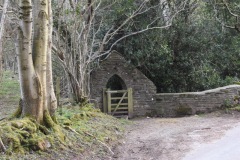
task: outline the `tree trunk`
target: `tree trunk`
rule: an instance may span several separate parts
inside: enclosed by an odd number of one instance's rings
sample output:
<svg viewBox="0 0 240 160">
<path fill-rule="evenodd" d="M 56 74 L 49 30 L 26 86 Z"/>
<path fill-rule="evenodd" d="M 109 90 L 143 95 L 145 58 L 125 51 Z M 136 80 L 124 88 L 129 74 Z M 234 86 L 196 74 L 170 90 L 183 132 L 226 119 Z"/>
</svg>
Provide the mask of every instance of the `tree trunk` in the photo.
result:
<svg viewBox="0 0 240 160">
<path fill-rule="evenodd" d="M 22 108 L 22 116 L 31 116 L 35 118 L 39 123 L 43 123 L 44 114 L 47 111 L 51 110 L 51 106 L 57 107 L 55 106 L 56 100 L 54 93 L 52 81 L 51 52 L 51 37 L 52 31 L 51 4 L 50 0 L 35 1 L 33 5 L 31 0 L 20 0 L 21 16 L 21 23 L 19 28 L 18 39 L 16 46 L 17 50 L 19 68 L 20 84 L 21 88 Z"/>
<path fill-rule="evenodd" d="M 2 74 L 3 64 L 3 38 L 5 23 L 6 16 L 8 4 L 9 2 L 9 0 L 5 0 L 4 3 L 2 10 L 2 13 L 0 27 L 0 75 Z"/>
<path fill-rule="evenodd" d="M 57 109 L 57 100 L 54 91 L 53 81 L 52 72 L 52 41 L 53 23 L 52 13 L 51 4 L 51 0 L 49 0 L 48 3 L 49 3 L 48 6 L 49 23 L 48 28 L 49 26 L 48 38 L 48 42 L 47 59 L 47 78 L 47 88 L 49 89 L 47 93 L 47 105 L 51 116 L 52 115 L 54 114 L 56 109 Z"/>
</svg>

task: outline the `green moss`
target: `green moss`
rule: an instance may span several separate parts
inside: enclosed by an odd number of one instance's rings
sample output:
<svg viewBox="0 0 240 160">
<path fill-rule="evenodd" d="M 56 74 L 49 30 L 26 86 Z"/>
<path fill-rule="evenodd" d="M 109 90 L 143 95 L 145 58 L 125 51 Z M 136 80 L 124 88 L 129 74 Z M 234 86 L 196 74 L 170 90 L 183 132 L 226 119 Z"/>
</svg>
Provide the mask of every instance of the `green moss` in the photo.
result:
<svg viewBox="0 0 240 160">
<path fill-rule="evenodd" d="M 231 108 L 228 109 L 230 110 L 236 111 L 240 112 L 240 106 L 238 104 L 238 106 Z"/>
<path fill-rule="evenodd" d="M 56 124 L 53 120 L 48 111 L 46 110 L 45 109 L 43 118 L 44 124 L 45 125 L 49 128 L 54 128 L 54 127 Z"/>
<path fill-rule="evenodd" d="M 192 108 L 189 108 L 191 107 L 180 105 L 182 106 L 180 106 L 176 109 L 175 110 L 177 116 L 181 116 L 190 115 L 192 114 Z"/>
<path fill-rule="evenodd" d="M 15 118 L 19 118 L 21 115 L 22 111 L 22 107 L 20 105 L 15 112 L 10 116 L 10 119 Z"/>
<path fill-rule="evenodd" d="M 62 131 L 61 127 L 55 123 L 47 110 L 45 110 L 44 112 L 44 116 L 43 120 L 44 118 L 44 123 L 48 128 L 52 128 L 54 132 L 57 136 L 61 142 L 62 143 L 64 143 L 65 139 L 65 136 L 63 132 Z"/>
</svg>

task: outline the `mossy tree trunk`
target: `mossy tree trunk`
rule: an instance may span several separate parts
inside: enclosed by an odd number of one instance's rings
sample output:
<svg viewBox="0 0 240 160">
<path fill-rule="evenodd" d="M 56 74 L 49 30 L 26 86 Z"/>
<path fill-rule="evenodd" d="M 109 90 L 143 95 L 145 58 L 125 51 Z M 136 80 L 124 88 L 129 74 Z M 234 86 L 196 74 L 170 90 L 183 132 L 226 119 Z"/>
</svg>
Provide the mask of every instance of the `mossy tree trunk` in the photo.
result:
<svg viewBox="0 0 240 160">
<path fill-rule="evenodd" d="M 20 23 L 16 45 L 18 60 L 21 92 L 22 106 L 21 104 L 22 110 L 21 117 L 29 116 L 34 117 L 38 122 L 42 124 L 44 119 L 44 114 L 47 110 L 52 116 L 57 106 L 55 95 L 53 88 L 52 76 L 51 51 L 52 21 L 51 0 L 45 0 L 37 1 L 25 0 L 20 0 Z"/>
</svg>

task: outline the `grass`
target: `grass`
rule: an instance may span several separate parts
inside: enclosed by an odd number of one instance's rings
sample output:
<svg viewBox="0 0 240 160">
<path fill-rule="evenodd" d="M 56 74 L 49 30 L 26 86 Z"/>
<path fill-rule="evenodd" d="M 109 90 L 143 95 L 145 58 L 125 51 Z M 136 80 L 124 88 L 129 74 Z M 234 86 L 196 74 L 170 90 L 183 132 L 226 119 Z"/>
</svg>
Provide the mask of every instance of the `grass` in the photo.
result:
<svg viewBox="0 0 240 160">
<path fill-rule="evenodd" d="M 9 71 L 5 71 L 2 76 L 1 78 L 0 85 L 0 119 L 4 118 L 7 116 L 11 115 L 17 108 L 19 103 L 20 95 L 20 89 L 18 80 L 17 75 L 14 75 L 13 72 Z"/>
<path fill-rule="evenodd" d="M 0 98 L 4 99 L 5 98 L 11 98 L 11 101 L 18 101 L 20 97 L 20 92 L 19 83 L 16 77 L 16 75 L 15 75 L 10 71 L 5 71 L 3 74 L 2 80 L 0 84 Z"/>
</svg>

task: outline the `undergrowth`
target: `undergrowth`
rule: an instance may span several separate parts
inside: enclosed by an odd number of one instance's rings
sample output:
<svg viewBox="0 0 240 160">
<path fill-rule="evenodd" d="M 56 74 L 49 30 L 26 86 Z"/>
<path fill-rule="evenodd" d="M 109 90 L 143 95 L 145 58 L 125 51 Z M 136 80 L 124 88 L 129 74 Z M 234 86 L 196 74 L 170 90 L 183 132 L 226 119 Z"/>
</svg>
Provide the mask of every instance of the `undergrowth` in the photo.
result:
<svg viewBox="0 0 240 160">
<path fill-rule="evenodd" d="M 96 154 L 113 154 L 110 147 L 112 143 L 117 141 L 117 139 L 121 137 L 123 131 L 124 125 L 129 122 L 125 120 L 120 120 L 108 115 L 107 115 L 92 107 L 89 104 L 81 108 L 77 106 L 73 107 L 63 107 L 61 114 L 57 112 L 57 117 L 59 132 L 57 132 L 52 129 L 39 125 L 33 120 L 28 118 L 20 119 L 7 120 L 0 122 L 0 137 L 5 147 L 1 150 L 6 150 L 0 154 L 0 159 L 70 159 L 78 157 L 79 158 L 83 156 L 85 152 L 96 152 Z"/>
<path fill-rule="evenodd" d="M 240 105 L 237 105 L 237 106 L 230 108 L 229 109 L 229 110 L 236 111 L 240 112 Z"/>
</svg>

